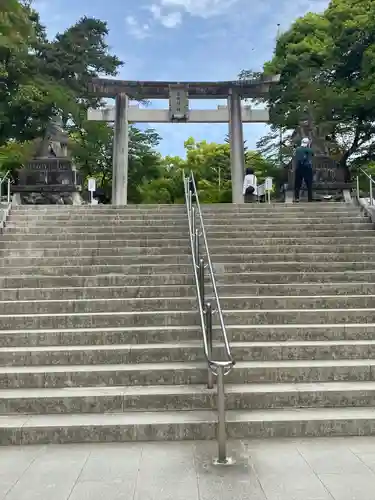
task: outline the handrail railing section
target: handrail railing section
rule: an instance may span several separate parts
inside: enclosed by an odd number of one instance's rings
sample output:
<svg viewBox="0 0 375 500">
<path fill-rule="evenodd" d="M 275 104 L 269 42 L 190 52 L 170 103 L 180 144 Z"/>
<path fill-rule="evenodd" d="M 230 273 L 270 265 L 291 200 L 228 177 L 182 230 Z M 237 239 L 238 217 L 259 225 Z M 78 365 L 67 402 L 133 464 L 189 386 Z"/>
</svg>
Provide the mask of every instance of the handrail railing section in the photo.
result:
<svg viewBox="0 0 375 500">
<path fill-rule="evenodd" d="M 375 180 L 372 175 L 367 173 L 364 169 L 360 168 L 358 170 L 368 178 L 369 184 L 369 193 L 370 205 L 373 206 L 374 202 L 373 187 L 375 183 Z M 356 182 L 356 195 L 358 202 L 360 198 L 360 181 L 359 176 L 357 173 Z"/>
<path fill-rule="evenodd" d="M 7 171 L 5 175 L 0 179 L 0 230 L 2 230 L 5 224 L 5 222 L 9 213 L 11 203 L 11 190 L 10 186 L 11 184 L 10 171 Z M 4 202 L 3 198 L 5 198 L 6 207 L 4 209 L 2 206 Z M 6 190 L 7 191 L 3 193 L 4 186 L 7 186 Z"/>
<path fill-rule="evenodd" d="M 231 370 L 235 363 L 231 351 L 219 298 L 212 262 L 208 246 L 206 233 L 195 180 L 193 173 L 186 177 L 184 172 L 183 178 L 189 228 L 189 235 L 191 248 L 194 278 L 203 339 L 204 352 L 208 365 L 208 376 L 207 387 L 212 390 L 214 383 L 214 375 L 217 379 L 218 429 L 217 433 L 218 445 L 218 457 L 215 462 L 219 464 L 228 464 L 232 460 L 227 456 L 226 447 L 227 438 L 226 433 L 225 398 L 225 383 L 224 378 Z M 213 313 L 217 313 L 218 315 L 226 360 L 213 360 Z M 206 300 L 205 291 L 205 281 L 206 269 L 211 284 L 215 306 L 215 311 L 210 300 Z M 204 250 L 201 254 L 200 244 L 202 240 Z"/>
<path fill-rule="evenodd" d="M 7 202 L 9 205 L 10 201 L 10 195 L 11 197 L 10 190 L 11 179 L 10 177 L 10 173 L 9 169 L 1 179 L 0 177 L 0 203 L 2 203 L 4 194 L 3 193 L 3 188 L 6 184 L 7 188 L 6 192 Z"/>
</svg>

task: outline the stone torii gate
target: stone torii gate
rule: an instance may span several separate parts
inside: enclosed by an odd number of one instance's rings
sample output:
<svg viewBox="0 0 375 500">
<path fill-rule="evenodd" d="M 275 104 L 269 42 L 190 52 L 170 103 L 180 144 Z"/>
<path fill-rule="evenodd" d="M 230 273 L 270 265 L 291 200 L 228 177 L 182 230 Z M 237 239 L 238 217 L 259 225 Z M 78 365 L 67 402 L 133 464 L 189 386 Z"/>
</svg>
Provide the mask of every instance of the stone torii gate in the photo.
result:
<svg viewBox="0 0 375 500">
<path fill-rule="evenodd" d="M 268 109 L 254 110 L 249 106 L 241 106 L 241 99 L 248 99 L 267 98 L 270 86 L 279 81 L 279 76 L 268 77 L 262 76 L 255 79 L 242 81 L 222 82 L 152 82 L 128 81 L 94 78 L 90 84 L 90 91 L 99 97 L 115 99 L 115 106 L 103 109 L 88 109 L 88 120 L 114 122 L 113 178 L 112 189 L 112 204 L 120 206 L 127 204 L 128 162 L 128 127 L 129 123 L 229 123 L 229 134 L 231 153 L 232 201 L 237 204 L 243 203 L 242 186 L 245 165 L 243 131 L 243 123 L 267 123 L 269 119 Z M 194 99 L 226 99 L 229 105 L 210 110 L 189 110 L 189 98 Z M 141 108 L 137 105 L 129 105 L 129 100 L 147 100 L 150 99 L 169 99 L 169 110 L 165 110 Z"/>
</svg>

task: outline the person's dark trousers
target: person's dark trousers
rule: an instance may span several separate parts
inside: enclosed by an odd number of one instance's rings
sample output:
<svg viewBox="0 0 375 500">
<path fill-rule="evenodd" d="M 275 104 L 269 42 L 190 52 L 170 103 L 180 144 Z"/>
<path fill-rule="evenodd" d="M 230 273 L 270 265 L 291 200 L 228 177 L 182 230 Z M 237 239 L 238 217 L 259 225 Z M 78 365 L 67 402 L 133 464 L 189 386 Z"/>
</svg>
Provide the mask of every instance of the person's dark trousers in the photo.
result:
<svg viewBox="0 0 375 500">
<path fill-rule="evenodd" d="M 300 192 L 302 185 L 303 181 L 305 182 L 308 193 L 308 201 L 311 202 L 313 198 L 312 192 L 313 176 L 313 172 L 311 167 L 297 167 L 295 174 L 295 200 L 298 201 L 300 196 Z"/>
</svg>

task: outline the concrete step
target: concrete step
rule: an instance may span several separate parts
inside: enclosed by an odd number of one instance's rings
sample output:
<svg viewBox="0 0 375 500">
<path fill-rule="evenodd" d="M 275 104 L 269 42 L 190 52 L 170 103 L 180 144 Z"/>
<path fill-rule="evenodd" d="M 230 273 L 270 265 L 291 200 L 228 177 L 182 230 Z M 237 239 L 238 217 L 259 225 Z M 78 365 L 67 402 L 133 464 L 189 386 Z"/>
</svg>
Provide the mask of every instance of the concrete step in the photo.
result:
<svg viewBox="0 0 375 500">
<path fill-rule="evenodd" d="M 119 220 L 115 222 L 111 222 L 104 220 L 87 222 L 83 220 L 75 221 L 62 221 L 60 225 L 53 221 L 42 224 L 37 221 L 29 221 L 22 223 L 15 221 L 8 221 L 6 228 L 14 233 L 38 233 L 42 234 L 49 231 L 50 234 L 67 233 L 92 233 L 106 231 L 118 232 L 126 229 L 131 232 L 143 231 L 147 232 L 149 231 L 160 232 L 164 227 L 165 232 L 176 231 L 186 231 L 188 226 L 187 216 L 184 220 L 175 221 L 167 219 L 156 221 L 147 220 L 141 221 L 131 220 L 133 221 Z M 320 228 L 328 230 L 341 229 L 361 229 L 366 228 L 373 229 L 373 225 L 369 220 L 358 217 L 353 218 L 337 219 L 311 219 L 268 219 L 248 218 L 244 220 L 238 220 L 236 217 L 231 220 L 219 220 L 205 219 L 204 222 L 206 229 L 212 231 L 220 231 L 228 229 L 239 231 L 242 229 L 250 230 L 253 228 L 257 231 L 262 229 L 270 231 L 276 229 L 280 226 L 285 231 L 291 230 L 292 232 L 297 226 L 304 230 L 315 230 Z"/>
<path fill-rule="evenodd" d="M 132 412 L 97 414 L 42 415 L 4 416 L 0 418 L 0 444 L 5 445 L 51 444 L 95 442 L 160 441 L 210 439 L 216 439 L 217 412 L 207 410 L 188 411 L 141 412 Z M 265 410 L 236 410 L 227 412 L 227 427 L 228 437 L 235 439 L 244 438 L 297 437 L 350 436 L 375 435 L 375 408 L 345 407 L 343 408 L 300 408 Z"/>
<path fill-rule="evenodd" d="M 195 340 L 175 343 L 149 344 L 126 344 L 55 346 L 17 347 L 0 347 L 0 366 L 77 365 L 103 365 L 148 363 L 205 361 L 201 340 Z M 375 359 L 375 340 L 309 341 L 262 342 L 238 342 L 232 341 L 231 348 L 233 356 L 236 361 L 267 361 L 288 360 Z M 214 344 L 213 359 L 223 359 L 223 344 Z"/>
<path fill-rule="evenodd" d="M 138 312 L 114 312 L 110 313 L 106 312 L 86 313 L 53 313 L 6 315 L 0 315 L 0 323 L 3 330 L 32 329 L 91 328 L 120 327 L 142 326 L 146 327 L 169 326 L 198 326 L 199 322 L 199 316 L 197 311 L 191 309 L 186 311 L 154 311 L 146 312 L 142 311 Z"/>
<path fill-rule="evenodd" d="M 55 389 L 10 389 L 0 390 L 0 413 L 11 415 L 23 413 L 28 415 L 49 414 L 84 414 L 137 412 L 185 410 L 217 410 L 217 400 L 216 389 L 210 390 L 204 385 L 192 385 L 186 386 L 138 386 L 59 388 Z M 375 382 L 323 382 L 313 384 L 303 383 L 289 384 L 285 383 L 275 384 L 226 384 L 226 406 L 227 410 L 300 408 L 365 407 L 375 406 Z"/>
<path fill-rule="evenodd" d="M 19 266 L 15 267 L 3 266 L 0 267 L 0 276 L 55 276 L 59 277 L 68 276 L 89 276 L 96 277 L 100 275 L 132 275 L 138 277 L 141 275 L 157 275 L 155 274 L 169 276 L 174 279 L 174 274 L 180 273 L 183 274 L 192 274 L 192 263 L 180 264 L 165 264 L 140 264 L 118 265 L 77 265 L 57 266 L 53 267 L 48 265 L 30 266 Z M 366 267 L 366 263 L 345 263 L 340 265 L 349 269 L 357 266 L 361 269 Z M 335 265 L 341 267 L 337 263 Z M 238 264 L 239 268 L 242 265 Z"/>
<path fill-rule="evenodd" d="M 130 232 L 126 230 L 114 232 L 109 231 L 98 233 L 89 233 L 89 236 L 86 232 L 80 233 L 69 233 L 51 234 L 47 233 L 43 234 L 37 233 L 17 233 L 7 230 L 2 237 L 3 243 L 12 242 L 13 246 L 15 242 L 23 241 L 28 242 L 35 242 L 54 241 L 55 245 L 59 242 L 65 242 L 65 248 L 70 240 L 74 240 L 76 245 L 81 245 L 82 240 L 94 242 L 111 241 L 119 241 L 128 240 L 128 246 L 133 246 L 140 243 L 144 246 L 154 246 L 154 240 L 181 240 L 185 239 L 185 245 L 189 244 L 189 238 L 187 229 L 181 232 L 173 231 L 169 233 L 161 232 L 149 232 L 145 233 L 144 231 Z M 95 245 L 97 243 L 90 243 Z"/>
<path fill-rule="evenodd" d="M 91 235 L 85 239 L 63 239 L 59 240 L 51 239 L 42 239 L 30 240 L 26 237 L 19 241 L 8 240 L 6 235 L 2 235 L 0 242 L 0 249 L 6 253 L 15 250 L 42 250 L 51 249 L 57 252 L 69 250 L 76 251 L 83 249 L 94 251 L 101 249 L 124 248 L 124 252 L 140 250 L 141 253 L 144 248 L 164 248 L 177 247 L 191 250 L 188 238 L 159 238 L 155 239 L 142 237 L 138 239 L 105 238 L 101 239 L 92 239 Z M 364 244 L 373 247 L 375 231 L 371 231 L 369 236 L 354 237 L 328 236 L 309 238 L 288 236 L 281 238 L 264 238 L 254 237 L 253 233 L 250 238 L 242 237 L 232 240 L 223 240 L 210 237 L 209 242 L 210 252 L 217 248 L 226 248 L 232 252 L 235 248 L 248 247 L 254 248 L 254 253 L 269 249 L 281 247 L 290 249 L 302 246 L 323 246 L 330 247 L 332 252 L 337 246 L 341 247 L 345 245 L 355 245 L 358 252 Z"/>
<path fill-rule="evenodd" d="M 129 298 L 158 298 L 176 297 L 180 298 L 187 297 L 196 297 L 195 285 L 161 285 L 159 286 L 140 286 L 86 287 L 54 288 L 28 288 L 0 289 L 0 301 L 20 301 L 57 300 L 109 299 L 113 299 L 120 298 L 124 299 Z M 371 292 L 370 287 L 366 288 L 359 285 L 355 290 L 360 291 L 367 290 Z M 373 290 L 375 294 L 375 283 Z"/>
<path fill-rule="evenodd" d="M 12 206 L 12 212 L 16 213 L 35 214 L 45 213 L 54 214 L 81 213 L 79 214 L 116 213 L 120 212 L 131 213 L 173 213 L 185 213 L 186 208 L 184 204 L 165 204 L 161 205 L 149 204 L 130 204 L 125 206 L 103 205 L 74 205 L 76 206 L 68 205 L 17 205 Z"/>
<path fill-rule="evenodd" d="M 135 252 L 139 249 L 140 253 L 148 248 L 154 249 L 155 248 L 166 249 L 172 247 L 185 249 L 190 251 L 190 244 L 188 238 L 159 238 L 155 239 L 144 237 L 137 239 L 112 239 L 110 238 L 101 240 L 91 239 L 91 235 L 84 240 L 69 239 L 63 240 L 48 239 L 30 240 L 26 237 L 21 241 L 16 242 L 6 239 L 6 235 L 3 234 L 0 241 L 0 248 L 3 252 L 8 253 L 14 249 L 29 251 L 29 250 L 38 251 L 52 250 L 57 252 L 61 250 L 66 250 L 79 251 L 84 249 L 88 251 L 95 251 L 101 249 L 106 250 L 114 248 L 123 248 L 125 252 Z M 369 243 L 374 240 L 371 239 Z"/>
<path fill-rule="evenodd" d="M 191 256 L 191 251 L 190 246 L 184 241 L 184 246 L 178 246 L 165 247 L 135 246 L 119 246 L 104 248 L 81 248 L 76 246 L 68 247 L 57 246 L 54 248 L 19 248 L 14 246 L 6 249 L 0 249 L 0 258 L 13 259 L 20 258 L 24 259 L 27 258 L 34 259 L 41 258 L 45 259 L 50 258 L 78 258 L 107 257 L 111 258 L 116 257 L 159 256 L 182 255 Z M 300 255 L 298 254 L 318 254 L 323 257 L 326 254 L 334 255 L 337 254 L 355 254 L 360 255 L 372 253 L 374 245 L 359 243 L 355 245 L 338 245 L 332 246 L 324 245 L 288 245 L 288 244 L 276 246 L 214 246 L 210 245 L 209 250 L 213 261 L 218 259 L 215 257 L 225 258 L 229 255 L 237 256 L 238 255 L 255 256 L 263 254 L 271 257 L 275 255 L 286 254 Z"/>
<path fill-rule="evenodd" d="M 146 234 L 144 235 L 162 233 L 166 235 L 170 234 L 174 234 L 183 236 L 188 230 L 188 224 L 186 219 L 186 223 L 176 225 L 172 224 L 167 221 L 162 222 L 158 225 L 128 223 L 124 223 L 111 225 L 107 224 L 75 225 L 37 225 L 33 224 L 21 225 L 14 223 L 7 224 L 5 234 L 18 235 L 18 234 L 27 235 L 65 235 L 96 234 Z M 359 222 L 347 223 L 346 222 L 329 224 L 324 222 L 312 223 L 299 223 L 283 224 L 278 221 L 275 223 L 258 223 L 257 221 L 244 225 L 233 221 L 226 224 L 212 224 L 205 221 L 205 227 L 208 234 L 217 233 L 228 232 L 240 235 L 241 232 L 257 234 L 269 232 L 274 233 L 280 232 L 291 233 L 306 231 L 310 233 L 321 231 L 339 232 L 350 231 L 373 231 L 373 224 L 361 219 Z"/>
<path fill-rule="evenodd" d="M 149 225 L 130 225 L 125 223 L 120 225 L 93 225 L 69 226 L 65 224 L 60 226 L 34 226 L 32 225 L 20 226 L 16 224 L 7 224 L 5 232 L 6 235 L 26 235 L 35 236 L 33 235 L 65 236 L 70 235 L 73 239 L 76 235 L 87 234 L 97 235 L 110 234 L 122 235 L 126 236 L 139 234 L 147 236 L 157 235 L 161 233 L 165 235 L 175 235 L 182 237 L 188 233 L 188 228 L 187 224 L 179 225 L 162 224 L 153 226 Z M 361 224 L 361 227 L 354 225 L 353 229 L 357 229 L 367 228 L 369 224 Z"/>
<path fill-rule="evenodd" d="M 22 223 L 35 222 L 42 224 L 47 224 L 56 221 L 57 223 L 70 221 L 74 223 L 94 223 L 94 221 L 116 223 L 120 221 L 155 221 L 153 222 L 166 220 L 186 222 L 187 218 L 186 210 L 174 212 L 142 211 L 125 211 L 105 213 L 100 212 L 94 213 L 89 211 L 84 214 L 79 212 L 61 213 L 55 211 L 49 212 L 47 211 L 42 213 L 38 212 L 33 213 L 13 211 L 9 213 L 9 220 L 12 222 Z M 343 215 L 338 213 L 337 217 L 364 217 L 358 213 Z M 331 217 L 335 217 L 334 213 Z"/>
<path fill-rule="evenodd" d="M 161 217 L 155 219 L 149 217 L 135 218 L 105 217 L 98 218 L 94 217 L 88 220 L 81 217 L 58 220 L 54 217 L 38 219 L 33 218 L 19 219 L 10 216 L 7 223 L 7 228 L 19 228 L 26 231 L 28 227 L 43 230 L 50 228 L 54 229 L 60 227 L 75 230 L 81 232 L 87 229 L 91 231 L 96 228 L 103 229 L 101 228 L 109 227 L 114 229 L 119 227 L 138 228 L 158 228 L 164 225 L 170 228 L 177 228 L 182 229 L 187 228 L 188 222 L 187 215 L 175 217 Z M 358 217 L 342 218 L 343 223 L 366 223 L 366 219 Z M 337 221 L 332 222 L 337 224 Z"/>
<path fill-rule="evenodd" d="M 136 326 L 152 327 L 157 326 L 198 326 L 200 318 L 196 310 L 175 310 L 128 312 L 102 312 L 58 313 L 12 314 L 0 315 L 0 323 L 4 330 L 26 329 L 81 328 L 129 327 Z M 270 310 L 250 309 L 243 310 L 239 309 L 224 310 L 224 318 L 227 325 L 258 325 L 317 324 L 336 323 L 340 324 L 351 323 L 375 323 L 375 309 L 371 308 L 314 309 L 274 309 Z"/>
<path fill-rule="evenodd" d="M 17 272 L 17 275 L 0 278 L 0 287 L 4 289 L 9 288 L 47 288 L 70 287 L 133 286 L 145 286 L 194 285 L 192 274 L 165 274 L 143 275 L 105 274 L 98 276 L 64 276 L 32 275 L 21 275 Z M 221 274 L 216 272 L 216 279 L 219 287 L 226 285 L 260 285 L 265 284 L 269 285 L 278 284 L 293 285 L 303 284 L 308 285 L 313 284 L 348 283 L 375 283 L 375 270 L 370 271 L 337 271 L 333 272 L 325 271 L 318 272 L 314 271 L 304 272 L 267 272 L 231 273 Z"/>
<path fill-rule="evenodd" d="M 0 314 L 45 314 L 62 313 L 67 314 L 74 313 L 93 313 L 102 312 L 106 313 L 115 312 L 157 311 L 172 310 L 178 311 L 180 310 L 193 311 L 197 310 L 197 297 L 193 295 L 189 297 L 175 297 L 133 298 L 125 299 L 121 297 L 119 298 L 80 299 L 72 300 L 63 298 L 56 300 L 44 300 L 4 301 L 0 302 Z M 369 305 L 375 303 L 375 296 L 374 301 L 368 300 Z M 229 304 L 237 304 L 237 301 L 230 301 Z M 344 300 L 337 304 L 346 304 Z M 353 303 L 361 302 L 353 299 Z M 365 304 L 365 298 L 361 304 Z M 245 305 L 245 301 L 240 304 Z"/>
<path fill-rule="evenodd" d="M 371 229 L 366 229 L 369 226 L 363 226 L 365 229 L 344 229 L 336 226 L 331 229 L 324 229 L 321 227 L 314 230 L 296 230 L 296 226 L 291 230 L 284 229 L 276 230 L 265 230 L 263 225 L 262 229 L 255 231 L 254 229 L 244 228 L 237 231 L 232 228 L 228 228 L 228 231 L 223 230 L 219 231 L 212 231 L 207 228 L 207 235 L 209 239 L 209 244 L 215 245 L 214 240 L 223 241 L 240 238 L 249 242 L 250 238 L 259 241 L 265 238 L 269 239 L 278 238 L 287 239 L 291 244 L 291 239 L 298 238 L 310 239 L 311 244 L 315 238 L 321 238 L 326 237 L 331 238 L 345 237 L 360 238 L 370 237 L 375 238 L 375 231 Z M 156 231 L 132 231 L 122 228 L 116 231 L 107 230 L 100 232 L 90 232 L 90 239 L 95 241 L 114 240 L 143 241 L 163 238 L 174 239 L 181 239 L 185 238 L 188 244 L 188 230 L 180 231 L 175 230 L 155 232 Z M 44 233 L 37 232 L 23 233 L 8 229 L 1 239 L 5 242 L 16 242 L 24 240 L 31 241 L 45 241 L 43 240 L 65 241 L 73 239 L 77 241 L 87 240 L 87 232 L 77 233 L 70 232 L 66 233 L 61 232 L 52 235 L 48 232 Z"/>
<path fill-rule="evenodd" d="M 193 262 L 189 253 L 181 254 L 176 251 L 176 254 L 158 255 L 127 255 L 123 256 L 119 255 L 54 257 L 46 257 L 42 256 L 34 257 L 28 256 L 18 257 L 12 256 L 6 257 L 0 260 L 1 265 L 6 267 L 23 269 L 30 266 L 41 267 L 50 266 L 48 267 L 95 266 L 116 266 L 166 264 L 184 266 L 184 270 Z M 317 263 L 329 262 L 342 263 L 372 263 L 374 259 L 372 252 L 364 253 L 335 252 L 331 253 L 296 253 L 292 251 L 288 253 L 274 253 L 270 254 L 264 253 L 256 254 L 252 253 L 246 254 L 237 253 L 220 255 L 221 254 L 211 255 L 215 267 L 221 264 L 232 266 L 236 264 L 271 263 Z M 207 260 L 205 252 L 200 255 Z"/>
<path fill-rule="evenodd" d="M 128 215 L 124 213 L 118 214 L 105 214 L 89 215 L 83 216 L 79 214 L 63 215 L 52 215 L 47 213 L 44 215 L 22 215 L 11 213 L 8 219 L 10 224 L 25 225 L 34 224 L 41 226 L 58 224 L 63 223 L 69 225 L 93 225 L 142 224 L 146 223 L 159 225 L 165 221 L 170 221 L 171 224 L 187 224 L 187 214 L 183 213 L 164 215 L 157 214 L 145 215 L 141 213 Z M 352 213 L 333 213 L 321 214 L 309 213 L 305 214 L 297 213 L 292 214 L 283 212 L 278 212 L 251 214 L 232 214 L 220 213 L 204 215 L 204 222 L 208 224 L 228 224 L 235 222 L 240 225 L 246 225 L 254 222 L 258 224 L 279 222 L 283 224 L 308 223 L 318 223 L 322 222 L 336 224 L 343 222 L 348 222 L 357 223 L 369 221 L 365 216 L 356 211 Z"/>
<path fill-rule="evenodd" d="M 138 298 L 196 297 L 196 290 L 194 285 L 162 285 L 158 286 L 105 286 L 97 287 L 93 286 L 83 287 L 78 286 L 59 288 L 0 288 L 0 301 L 39 300 L 69 300 L 122 298 L 123 299 Z M 277 284 L 263 285 L 250 283 L 246 284 L 219 285 L 219 295 L 223 297 L 240 296 L 268 296 L 275 297 L 284 296 L 351 295 L 375 295 L 375 283 L 354 283 L 317 283 Z M 206 291 L 207 295 L 212 294 L 208 285 Z"/>
<path fill-rule="evenodd" d="M 192 263 L 182 264 L 164 264 L 139 264 L 117 265 L 76 265 L 58 266 L 42 265 L 36 266 L 0 267 L 0 276 L 6 277 L 27 276 L 54 276 L 58 277 L 69 276 L 80 276 L 119 275 L 131 275 L 139 277 L 143 275 L 170 275 L 170 282 L 172 283 L 177 274 L 192 275 Z M 363 271 L 375 271 L 375 264 L 371 262 L 312 262 L 307 261 L 301 262 L 249 262 L 227 263 L 213 263 L 214 270 L 220 283 L 220 275 L 224 275 L 225 281 L 228 275 L 233 274 L 238 275 L 252 273 L 282 273 L 289 276 L 291 272 L 298 273 L 322 273 L 326 271 L 332 272 Z"/>
<path fill-rule="evenodd" d="M 295 252 L 293 248 L 289 247 L 289 252 L 285 251 L 280 253 L 252 253 L 241 253 L 242 250 L 234 248 L 231 254 L 210 254 L 214 265 L 225 264 L 248 263 L 261 263 L 259 264 L 270 263 L 290 262 L 297 263 L 312 262 L 316 263 L 333 262 L 359 262 L 363 263 L 373 261 L 373 252 L 358 252 L 342 252 L 338 251 L 324 252 Z M 206 257 L 203 253 L 205 259 Z"/>
<path fill-rule="evenodd" d="M 58 246 L 55 248 L 20 248 L 14 247 L 0 250 L 0 258 L 27 258 L 34 259 L 41 258 L 45 259 L 50 258 L 81 258 L 104 257 L 108 256 L 109 258 L 118 257 L 129 257 L 133 258 L 139 256 L 165 256 L 182 255 L 191 256 L 191 251 L 190 246 L 184 241 L 184 246 L 174 246 L 170 247 L 166 246 L 153 247 L 149 246 L 122 246 L 103 248 L 96 248 L 95 246 L 91 248 L 69 247 L 64 247 Z M 369 245 L 367 250 L 371 252 L 372 246 Z M 354 251 L 359 251 L 358 248 L 353 248 Z"/>
<path fill-rule="evenodd" d="M 80 287 L 89 287 L 93 286 L 97 287 L 106 286 L 152 286 L 185 285 L 194 285 L 194 280 L 191 272 L 188 274 L 162 274 L 146 275 L 148 274 L 138 275 L 110 274 L 98 276 L 52 276 L 32 274 L 26 275 L 21 275 L 17 272 L 18 275 L 0 278 L 0 288 L 14 287 L 21 288 L 35 288 Z M 375 271 L 374 273 L 374 281 L 375 279 Z"/>
<path fill-rule="evenodd" d="M 215 260 L 217 256 L 223 256 L 228 254 L 233 255 L 254 255 L 263 254 L 267 255 L 288 254 L 293 253 L 294 255 L 301 254 L 317 254 L 322 255 L 326 254 L 349 253 L 358 253 L 356 254 L 370 253 L 373 251 L 374 245 L 369 243 L 362 244 L 361 239 L 355 244 L 348 244 L 340 243 L 332 245 L 314 244 L 289 244 L 287 243 L 275 245 L 251 245 L 253 246 L 247 245 L 218 246 L 209 245 L 210 256 Z M 24 252 L 30 252 L 29 250 Z"/>
<path fill-rule="evenodd" d="M 175 311 L 196 311 L 198 306 L 196 295 L 183 297 L 179 296 L 171 297 L 152 297 L 78 299 L 74 300 L 62 298 L 55 300 L 12 300 L 0 301 L 0 315 L 37 314 L 60 314 L 128 312 Z M 298 309 L 302 310 L 321 309 L 348 309 L 365 308 L 375 309 L 375 295 L 360 295 L 290 296 L 286 297 L 264 296 L 220 296 L 221 307 L 225 310 L 245 310 L 250 309 L 259 311 L 266 310 L 282 310 Z M 207 294 L 205 300 L 215 303 L 214 297 Z"/>
<path fill-rule="evenodd" d="M 369 270 L 332 270 L 327 264 L 327 271 L 315 271 L 310 268 L 308 271 L 291 271 L 288 269 L 286 274 L 286 266 L 284 271 L 252 272 L 223 273 L 216 271 L 215 274 L 218 286 L 233 284 L 304 284 L 321 283 L 326 284 L 335 283 L 358 282 L 369 283 L 375 281 L 375 271 Z M 332 265 L 333 269 L 337 269 L 337 265 Z"/>
<path fill-rule="evenodd" d="M 197 341 L 202 342 L 202 332 L 200 326 L 179 326 L 125 327 L 103 327 L 36 329 L 26 329 L 22 327 L 15 330 L 0 330 L 0 347 L 70 346 L 103 345 L 175 343 Z M 326 323 L 328 324 L 270 325 L 226 325 L 229 338 L 231 342 L 261 342 L 314 341 L 374 340 L 374 333 L 375 323 L 352 323 L 340 324 Z M 221 331 L 218 326 L 214 326 L 214 339 L 222 339 Z"/>
<path fill-rule="evenodd" d="M 154 385 L 166 385 L 205 384 L 207 380 L 207 362 L 168 362 L 128 364 L 94 365 L 56 365 L 34 366 L 12 366 L 0 367 L 0 389 L 33 388 L 48 388 L 141 385 L 145 386 Z M 375 359 L 333 360 L 246 361 L 239 361 L 231 372 L 225 377 L 228 384 L 269 383 L 324 382 L 343 381 L 375 381 L 374 368 L 375 370 Z"/>
<path fill-rule="evenodd" d="M 181 204 L 158 205 L 152 204 L 129 204 L 125 206 L 103 205 L 83 205 L 79 206 L 65 205 L 21 205 L 12 207 L 12 212 L 23 213 L 41 213 L 45 212 L 50 213 L 96 213 L 118 213 L 122 212 L 129 213 L 133 212 L 137 213 L 174 212 L 185 212 L 185 206 L 182 202 Z M 268 212 L 273 210 L 278 211 L 303 212 L 308 211 L 314 212 L 359 211 L 355 205 L 343 203 L 321 203 L 300 203 L 297 205 L 280 203 L 262 204 L 212 204 L 201 204 L 202 211 L 205 213 L 231 212 L 235 213 L 244 211 L 247 212 L 257 212 L 259 211 Z"/>
<path fill-rule="evenodd" d="M 12 268 L 17 268 L 22 269 L 31 266 L 37 267 L 44 266 L 56 267 L 77 266 L 100 266 L 113 265 L 117 266 L 140 265 L 164 265 L 169 264 L 191 266 L 192 259 L 189 253 L 182 254 L 177 251 L 176 254 L 158 255 L 132 255 L 118 256 L 114 255 L 110 256 L 77 256 L 55 257 L 46 257 L 42 256 L 34 257 L 29 256 L 19 257 L 12 256 L 6 257 L 0 260 L 0 265 Z M 239 262 L 242 259 L 238 258 Z"/>
</svg>

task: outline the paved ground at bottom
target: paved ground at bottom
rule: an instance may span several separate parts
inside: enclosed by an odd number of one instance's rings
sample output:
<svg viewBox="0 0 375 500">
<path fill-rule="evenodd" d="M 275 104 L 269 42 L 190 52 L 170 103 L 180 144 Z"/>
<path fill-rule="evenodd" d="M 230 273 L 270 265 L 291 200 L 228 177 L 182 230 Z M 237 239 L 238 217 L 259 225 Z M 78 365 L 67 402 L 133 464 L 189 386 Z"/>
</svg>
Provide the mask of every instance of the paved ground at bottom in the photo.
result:
<svg viewBox="0 0 375 500">
<path fill-rule="evenodd" d="M 375 500 L 375 438 L 364 438 L 297 439 L 250 441 L 234 441 L 229 444 L 229 449 L 236 462 L 232 467 L 212 466 L 212 458 L 216 452 L 215 442 L 95 444 L 79 445 L 12 447 L 0 448 L 0 500 L 333 500 Z"/>
</svg>

